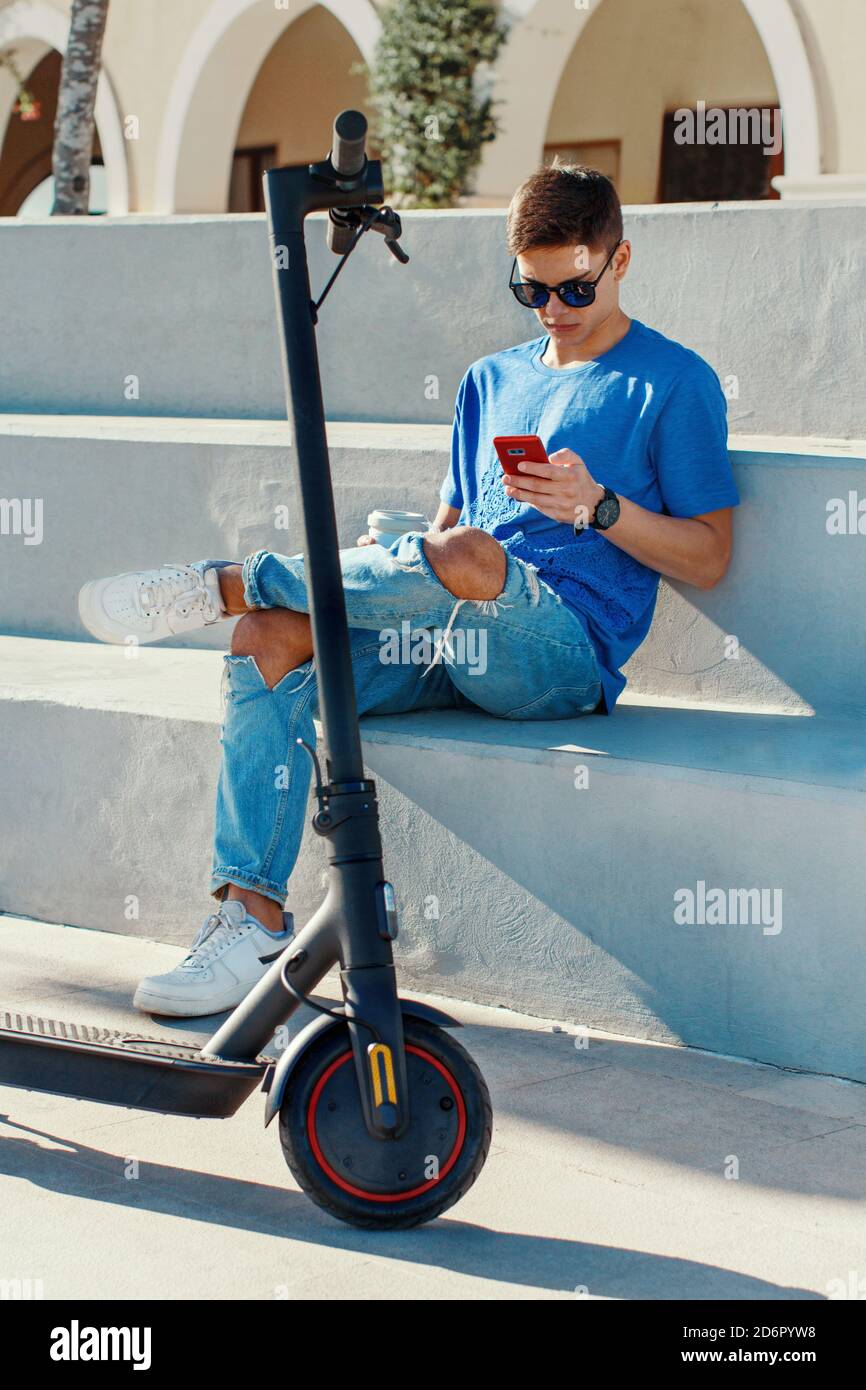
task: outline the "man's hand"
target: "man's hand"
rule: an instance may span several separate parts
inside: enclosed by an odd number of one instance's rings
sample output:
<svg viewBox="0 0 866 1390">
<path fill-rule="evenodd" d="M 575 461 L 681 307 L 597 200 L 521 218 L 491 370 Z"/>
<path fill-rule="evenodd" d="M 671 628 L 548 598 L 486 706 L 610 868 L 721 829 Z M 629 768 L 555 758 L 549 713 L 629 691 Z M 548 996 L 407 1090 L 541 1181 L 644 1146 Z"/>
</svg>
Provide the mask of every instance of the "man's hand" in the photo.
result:
<svg viewBox="0 0 866 1390">
<path fill-rule="evenodd" d="M 358 537 L 356 544 L 357 547 L 361 547 L 379 543 L 377 539 L 368 533 L 366 533 Z M 435 534 L 447 528 L 431 524 L 428 528 L 425 534 Z"/>
<path fill-rule="evenodd" d="M 544 464 L 526 461 L 518 464 L 521 478 L 503 473 L 503 484 L 507 495 L 520 502 L 527 503 L 552 519 L 585 528 L 593 518 L 596 506 L 604 494 L 604 486 L 594 481 L 581 457 L 570 449 L 562 448 L 549 455 L 550 463 Z"/>
</svg>

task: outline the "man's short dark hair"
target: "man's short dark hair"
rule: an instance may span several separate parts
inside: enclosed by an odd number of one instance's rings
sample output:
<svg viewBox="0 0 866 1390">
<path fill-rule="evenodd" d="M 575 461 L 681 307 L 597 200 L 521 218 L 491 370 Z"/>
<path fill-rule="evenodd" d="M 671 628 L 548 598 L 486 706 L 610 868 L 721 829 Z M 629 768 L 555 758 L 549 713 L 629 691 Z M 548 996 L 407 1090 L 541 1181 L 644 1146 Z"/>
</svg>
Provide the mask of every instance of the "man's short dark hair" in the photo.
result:
<svg viewBox="0 0 866 1390">
<path fill-rule="evenodd" d="M 531 175 L 515 192 L 508 210 L 506 226 L 508 253 L 515 257 L 534 248 L 582 245 L 591 250 L 611 249 L 624 235 L 620 200 L 612 182 L 599 171 L 585 166 L 559 164 L 555 162 Z"/>
</svg>

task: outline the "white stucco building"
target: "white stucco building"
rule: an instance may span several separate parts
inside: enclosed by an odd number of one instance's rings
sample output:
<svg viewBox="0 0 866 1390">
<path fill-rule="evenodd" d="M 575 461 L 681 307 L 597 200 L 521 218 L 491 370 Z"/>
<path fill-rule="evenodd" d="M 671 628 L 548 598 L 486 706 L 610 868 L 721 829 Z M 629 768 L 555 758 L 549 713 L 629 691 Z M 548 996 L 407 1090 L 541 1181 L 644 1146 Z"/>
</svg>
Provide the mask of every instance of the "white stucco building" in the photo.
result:
<svg viewBox="0 0 866 1390">
<path fill-rule="evenodd" d="M 502 132 L 488 147 L 467 203 L 502 204 L 522 178 L 559 150 L 611 172 L 627 204 L 726 198 L 866 195 L 866 97 L 861 79 L 866 46 L 865 0 L 508 0 L 509 37 L 497 65 L 494 90 Z M 111 0 L 97 110 L 98 152 L 104 164 L 104 209 L 114 214 L 247 211 L 258 208 L 261 170 L 269 163 L 319 158 L 326 151 L 332 115 L 349 105 L 373 114 L 357 64 L 373 56 L 384 0 Z M 9 54 L 40 107 L 39 119 L 25 121 L 13 110 L 17 84 L 9 68 L 0 66 L 0 215 L 12 215 L 49 174 L 54 101 L 71 0 L 0 0 L 0 59 Z M 723 167 L 693 152 L 687 157 L 672 138 L 673 112 L 703 103 L 712 108 L 781 109 L 784 149 L 768 158 L 738 149 Z"/>
</svg>

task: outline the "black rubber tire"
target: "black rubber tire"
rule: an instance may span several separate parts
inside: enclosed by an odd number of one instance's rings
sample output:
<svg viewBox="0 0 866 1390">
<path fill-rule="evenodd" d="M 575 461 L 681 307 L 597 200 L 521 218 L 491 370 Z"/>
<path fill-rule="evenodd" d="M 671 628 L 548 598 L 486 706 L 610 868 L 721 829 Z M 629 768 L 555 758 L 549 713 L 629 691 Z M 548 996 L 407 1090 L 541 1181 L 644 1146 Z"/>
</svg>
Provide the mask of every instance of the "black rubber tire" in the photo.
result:
<svg viewBox="0 0 866 1390">
<path fill-rule="evenodd" d="M 342 1023 L 313 1042 L 293 1070 L 284 1093 L 279 1116 L 280 1141 L 287 1164 L 299 1186 L 311 1200 L 334 1217 L 353 1226 L 370 1229 L 405 1229 L 433 1220 L 457 1202 L 467 1192 L 481 1172 L 488 1153 L 492 1135 L 492 1108 L 485 1080 L 471 1056 L 445 1029 L 410 1016 L 404 1016 L 404 1041 L 422 1049 L 438 1060 L 460 1091 L 466 1111 L 465 1135 L 456 1160 L 446 1175 L 421 1194 L 395 1202 L 372 1201 L 345 1191 L 328 1175 L 315 1154 L 307 1130 L 307 1113 L 313 1091 L 322 1075 L 350 1046 L 348 1027 Z M 364 1127 L 358 1099 L 358 1126 Z"/>
</svg>

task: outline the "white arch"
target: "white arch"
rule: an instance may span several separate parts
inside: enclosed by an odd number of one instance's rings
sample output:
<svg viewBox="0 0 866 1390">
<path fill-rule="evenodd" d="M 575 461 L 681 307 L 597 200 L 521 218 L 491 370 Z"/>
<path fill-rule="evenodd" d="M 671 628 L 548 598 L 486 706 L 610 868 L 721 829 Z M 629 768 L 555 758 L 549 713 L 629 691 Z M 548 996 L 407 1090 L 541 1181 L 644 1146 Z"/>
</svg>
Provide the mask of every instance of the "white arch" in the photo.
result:
<svg viewBox="0 0 866 1390">
<path fill-rule="evenodd" d="M 125 143 L 122 125 L 110 79 L 103 63 L 98 82 L 95 109 L 95 119 L 106 172 L 109 215 L 126 215 L 129 210 L 129 183 Z M 69 27 L 68 18 L 48 4 L 23 0 L 0 10 L 0 48 L 6 48 L 24 40 L 35 40 L 49 48 L 65 54 Z M 0 110 L 0 142 L 5 134 L 5 126 L 11 112 Z"/>
<path fill-rule="evenodd" d="M 803 179 L 813 178 L 821 175 L 820 111 L 815 80 L 802 34 L 789 0 L 742 0 L 763 43 L 773 74 L 782 111 L 784 133 L 786 178 Z"/>
<path fill-rule="evenodd" d="M 568 0 L 509 0 L 508 10 L 514 22 L 496 70 L 494 97 L 500 100 L 501 135 L 487 146 L 479 180 L 479 193 L 504 196 L 539 166 L 552 107 L 562 75 L 575 45 L 600 0 L 586 8 L 579 8 Z M 804 40 L 789 0 L 742 0 L 762 42 L 774 77 L 783 116 L 786 178 L 813 179 L 821 173 L 820 115 L 816 84 Z M 544 73 L 545 84 L 533 81 L 531 101 L 526 99 L 527 46 L 531 42 L 531 73 Z"/>
<path fill-rule="evenodd" d="M 365 61 L 370 61 L 381 24 L 370 0 L 298 0 L 289 10 L 269 0 L 215 0 L 194 32 L 180 60 L 165 109 L 157 158 L 154 191 L 154 210 L 158 213 L 172 213 L 182 198 L 184 212 L 224 212 L 234 141 L 248 95 L 265 57 L 289 24 L 319 2 L 339 20 L 359 49 Z M 217 54 L 222 45 L 230 46 L 231 69 L 242 78 L 227 85 Z M 215 151 L 209 160 L 203 152 Z"/>
</svg>

